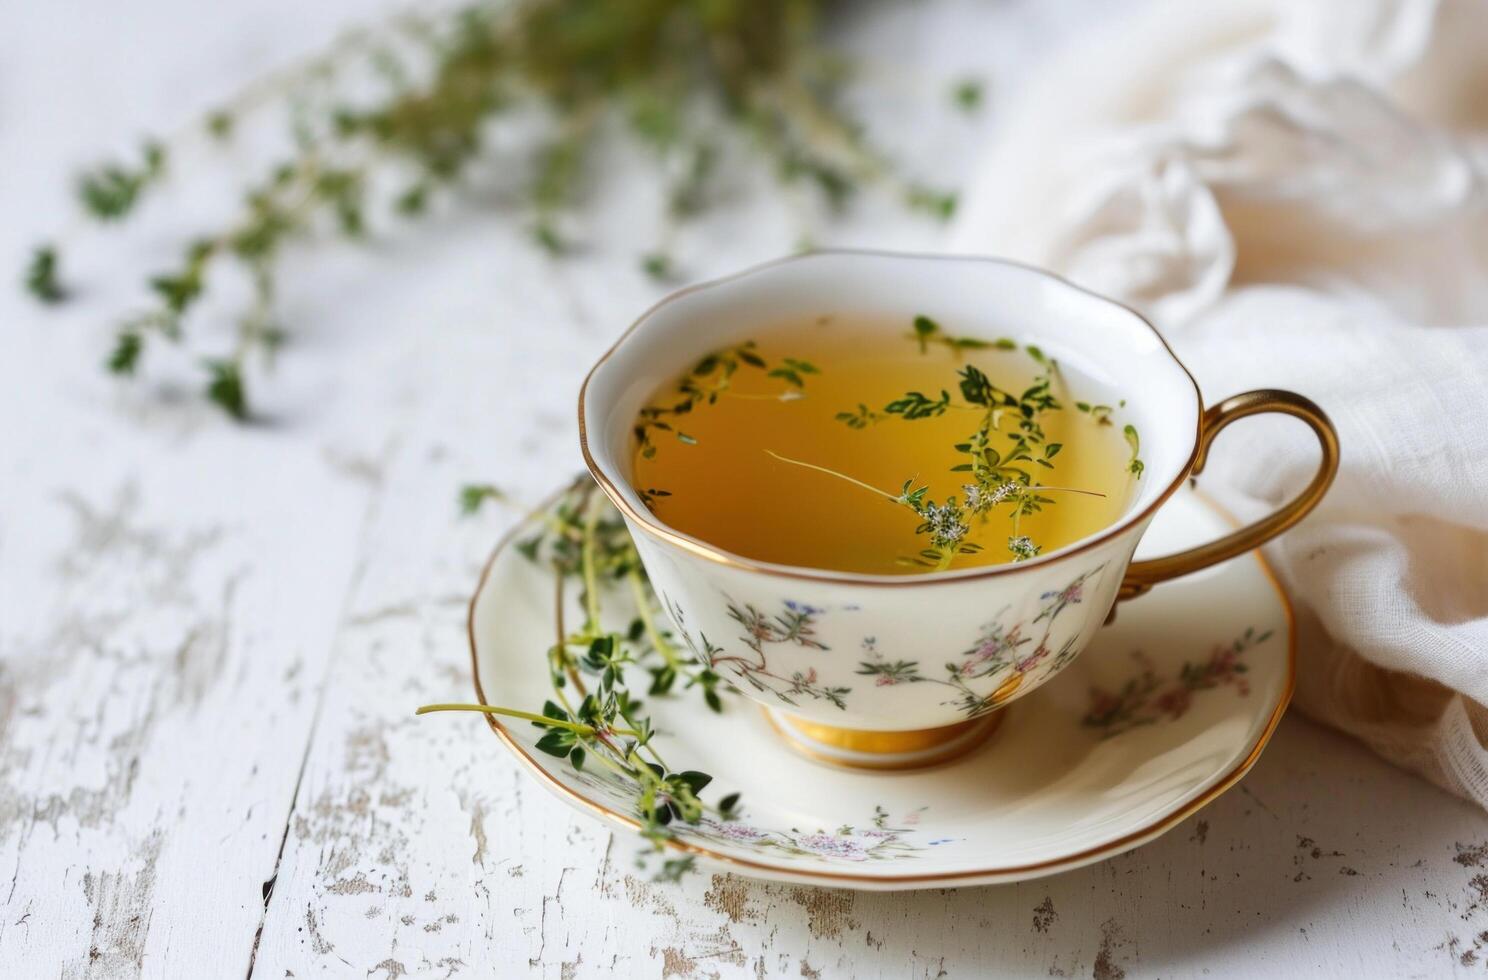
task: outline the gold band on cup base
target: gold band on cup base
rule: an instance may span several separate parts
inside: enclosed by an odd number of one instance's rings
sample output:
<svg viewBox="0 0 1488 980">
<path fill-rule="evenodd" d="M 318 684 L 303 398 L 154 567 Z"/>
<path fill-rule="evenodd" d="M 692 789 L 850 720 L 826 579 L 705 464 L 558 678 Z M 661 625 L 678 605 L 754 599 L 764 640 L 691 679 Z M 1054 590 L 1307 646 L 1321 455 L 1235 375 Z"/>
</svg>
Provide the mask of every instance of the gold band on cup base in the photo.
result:
<svg viewBox="0 0 1488 980">
<path fill-rule="evenodd" d="M 1005 710 L 994 711 L 980 718 L 941 727 L 899 731 L 875 731 L 836 727 L 807 720 L 764 706 L 765 718 L 791 748 L 810 759 L 838 767 L 871 770 L 905 770 L 929 767 L 956 759 L 980 746 L 1001 724 Z"/>
</svg>

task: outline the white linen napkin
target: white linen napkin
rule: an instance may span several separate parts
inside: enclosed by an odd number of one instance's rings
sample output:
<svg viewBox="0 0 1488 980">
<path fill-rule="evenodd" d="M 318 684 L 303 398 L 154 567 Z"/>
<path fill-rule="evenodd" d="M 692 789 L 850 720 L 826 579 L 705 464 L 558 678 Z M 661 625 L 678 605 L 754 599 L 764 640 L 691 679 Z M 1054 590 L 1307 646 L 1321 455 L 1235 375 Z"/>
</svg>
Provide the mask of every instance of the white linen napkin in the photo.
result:
<svg viewBox="0 0 1488 980">
<path fill-rule="evenodd" d="M 1253 387 L 1288 387 L 1316 399 L 1336 421 L 1344 453 L 1339 479 L 1319 511 L 1266 550 L 1299 609 L 1298 707 L 1362 739 L 1381 754 L 1488 808 L 1488 286 L 1488 4 L 1478 0 L 1177 0 L 1152 3 L 1077 41 L 1042 67 L 993 117 L 993 138 L 954 230 L 954 251 L 1009 256 L 1045 266 L 1148 312 L 1195 374 L 1210 402 Z M 1246 518 L 1271 510 L 1302 488 L 1316 466 L 1316 443 L 1296 423 L 1259 419 L 1231 427 L 1217 442 L 1202 484 Z"/>
</svg>

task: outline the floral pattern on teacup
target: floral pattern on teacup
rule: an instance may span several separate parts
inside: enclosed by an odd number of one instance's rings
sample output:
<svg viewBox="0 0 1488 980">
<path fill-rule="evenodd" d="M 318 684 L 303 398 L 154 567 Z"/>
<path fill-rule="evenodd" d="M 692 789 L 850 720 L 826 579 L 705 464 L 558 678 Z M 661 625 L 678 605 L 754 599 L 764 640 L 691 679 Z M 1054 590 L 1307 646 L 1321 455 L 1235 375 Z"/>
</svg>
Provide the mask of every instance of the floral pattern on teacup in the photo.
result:
<svg viewBox="0 0 1488 980">
<path fill-rule="evenodd" d="M 714 670 L 726 670 L 756 691 L 771 693 L 784 704 L 796 705 L 798 697 L 822 700 L 844 710 L 852 688 L 822 684 L 815 668 L 793 671 L 788 675 L 772 668 L 765 647 L 783 644 L 824 652 L 831 649 L 816 638 L 816 623 L 825 610 L 791 600 L 783 602 L 779 611 L 767 613 L 748 603 L 727 602 L 728 616 L 744 630 L 738 638 L 751 654 L 733 654 L 714 644 L 702 632 L 695 637 L 684 626 L 685 614 L 674 600 L 664 595 L 664 600 L 684 642 L 698 659 Z"/>
<path fill-rule="evenodd" d="M 1087 586 L 1107 567 L 1104 562 L 1075 577 L 1062 588 L 1042 593 L 1040 610 L 1031 620 L 1005 621 L 1005 612 L 983 626 L 971 645 L 946 659 L 939 671 L 921 667 L 921 661 L 890 657 L 874 636 L 864 637 L 854 674 L 872 678 L 874 688 L 916 683 L 938 685 L 950 689 L 943 706 L 954 707 L 967 718 L 977 718 L 999 707 L 1017 693 L 1027 679 L 1040 681 L 1065 667 L 1079 652 L 1081 633 L 1054 639 L 1055 623 L 1069 607 L 1083 603 Z M 793 600 L 784 600 L 778 610 L 766 611 L 751 603 L 742 603 L 724 596 L 727 614 L 741 629 L 737 639 L 748 652 L 734 653 L 687 628 L 685 613 L 671 597 L 663 597 L 681 638 L 695 656 L 714 670 L 727 672 L 756 691 L 771 693 L 781 702 L 795 707 L 805 697 L 848 710 L 854 687 L 823 682 L 815 665 L 786 672 L 771 663 L 770 647 L 794 647 L 826 654 L 832 649 L 819 638 L 818 627 L 827 610 Z"/>
<path fill-rule="evenodd" d="M 1063 588 L 1041 594 L 1042 608 L 1030 623 L 1017 622 L 1009 624 L 999 619 L 987 623 L 971 646 L 943 665 L 943 678 L 922 671 L 919 661 L 891 660 L 882 653 L 874 636 L 863 641 L 864 657 L 856 673 L 874 677 L 876 687 L 910 683 L 929 683 L 949 687 L 954 695 L 941 704 L 957 707 L 967 718 L 978 718 L 1002 705 L 1021 687 L 1025 676 L 1038 671 L 1040 677 L 1057 672 L 1075 658 L 1080 634 L 1076 633 L 1055 644 L 1051 637 L 1056 619 L 1069 607 L 1083 602 L 1086 583 L 1104 568 L 1104 563 L 1078 576 Z M 984 693 L 973 689 L 971 682 L 992 677 L 992 688 Z"/>
</svg>

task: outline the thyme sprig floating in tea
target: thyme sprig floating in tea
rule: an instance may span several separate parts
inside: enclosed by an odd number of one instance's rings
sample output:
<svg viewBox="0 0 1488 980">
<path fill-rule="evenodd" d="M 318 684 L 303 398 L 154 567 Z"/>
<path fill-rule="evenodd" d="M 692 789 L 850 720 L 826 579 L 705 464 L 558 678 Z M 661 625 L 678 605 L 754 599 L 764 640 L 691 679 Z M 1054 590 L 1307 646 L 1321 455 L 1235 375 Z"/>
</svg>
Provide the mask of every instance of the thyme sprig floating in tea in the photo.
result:
<svg viewBox="0 0 1488 980">
<path fill-rule="evenodd" d="M 106 162 L 78 180 L 78 199 L 85 212 L 101 222 L 123 222 L 162 181 L 195 177 L 181 144 L 198 138 L 225 144 L 270 108 L 286 108 L 294 144 L 290 153 L 245 187 L 237 214 L 181 244 L 179 262 L 147 280 L 151 304 L 120 321 L 106 367 L 115 374 L 133 375 L 157 343 L 183 346 L 200 360 L 206 396 L 236 418 L 248 417 L 248 376 L 267 362 L 287 336 L 274 308 L 280 269 L 290 242 L 322 236 L 358 241 L 386 221 L 420 216 L 490 172 L 525 174 L 525 189 L 508 213 L 525 223 L 538 247 L 559 254 L 574 242 L 570 228 L 601 141 L 618 127 L 654 152 L 667 185 L 662 239 L 641 260 L 646 273 L 661 278 L 673 270 L 670 240 L 677 224 L 708 208 L 722 157 L 746 146 L 785 183 L 809 185 L 836 208 L 867 182 L 885 183 L 910 206 L 944 219 L 955 209 L 955 195 L 904 179 L 838 102 L 850 66 L 820 41 L 824 0 L 637 0 L 619 5 L 598 0 L 484 0 L 437 12 L 417 8 L 375 28 L 353 31 L 307 63 L 262 80 L 174 141 L 145 141 L 136 160 Z M 230 341 L 196 322 L 203 299 L 230 265 L 245 273 L 253 294 Z M 40 302 L 57 303 L 68 295 L 58 244 L 37 248 L 24 275 L 24 285 Z M 527 136 L 498 144 L 489 131 L 495 120 L 517 120 Z M 966 87 L 954 97 L 962 107 L 973 108 L 980 92 Z M 798 378 L 805 369 L 783 365 Z"/>
<path fill-rule="evenodd" d="M 1123 434 L 1131 450 L 1131 457 L 1128 464 L 1128 471 L 1135 476 L 1140 477 L 1146 466 L 1140 458 L 1140 439 L 1136 428 L 1130 424 L 1123 426 Z"/>
<path fill-rule="evenodd" d="M 1131 485 L 1126 474 L 1142 474 L 1135 428 L 1126 433 L 1130 459 L 1113 431 L 1115 408 L 1074 401 L 1071 390 L 1081 384 L 1040 347 L 1004 337 L 964 336 L 923 315 L 909 318 L 908 329 L 860 332 L 833 313 L 765 329 L 746 342 L 708 354 L 689 370 L 654 391 L 633 420 L 635 480 L 643 505 L 681 530 L 734 551 L 783 563 L 890 573 L 905 565 L 935 571 L 959 565 L 1024 561 L 1098 530 L 1117 517 Z M 843 493 L 822 489 L 806 470 L 819 471 L 914 513 L 913 534 L 867 499 L 843 500 Z M 699 449 L 658 455 L 665 434 Z M 933 476 L 920 480 L 927 467 L 956 475 L 954 485 Z M 898 391 L 899 395 L 871 403 L 858 398 Z M 993 521 L 1005 534 L 976 533 Z M 782 381 L 773 392 L 765 377 Z"/>
<path fill-rule="evenodd" d="M 746 342 L 707 354 L 693 367 L 677 386 L 677 399 L 668 404 L 653 404 L 642 408 L 633 431 L 643 458 L 652 459 L 658 450 L 652 435 L 667 432 L 686 445 L 694 445 L 697 440 L 681 428 L 681 419 L 701 407 L 716 404 L 722 397 L 792 401 L 804 397 L 805 376 L 819 373 L 819 368 L 807 361 L 786 356 L 773 366 L 760 356 L 753 341 Z M 742 394 L 732 390 L 732 384 L 741 367 L 757 370 L 782 382 L 781 390 L 774 394 Z M 652 491 L 650 497 L 670 495 Z M 643 495 L 648 507 L 654 502 Z"/>
<path fill-rule="evenodd" d="M 571 486 L 552 507 L 537 511 L 543 530 L 517 543 L 518 550 L 531 561 L 549 567 L 562 583 L 578 582 L 584 615 L 578 629 L 567 633 L 560 610 L 556 642 L 546 651 L 552 695 L 538 710 L 479 704 L 435 704 L 418 707 L 416 714 L 446 711 L 471 711 L 527 722 L 544 731 L 535 748 L 570 763 L 578 772 L 597 767 L 627 785 L 635 796 L 634 815 L 645 838 L 659 850 L 676 838 L 673 821 L 694 825 L 705 817 L 726 821 L 738 815 L 739 795 L 734 792 L 709 805 L 700 796 L 713 777 L 699 771 L 672 769 L 654 744 L 655 730 L 642 700 L 632 693 L 627 671 L 640 670 L 647 676 L 646 696 L 669 697 L 677 687 L 696 689 L 711 710 L 722 711 L 721 677 L 678 644 L 657 619 L 657 601 L 624 523 L 592 482 L 586 479 Z M 460 489 L 459 504 L 465 514 L 477 512 L 487 500 L 505 500 L 507 496 L 489 484 L 472 484 Z M 634 617 L 625 631 L 608 630 L 601 623 L 602 604 L 620 597 L 634 609 Z M 658 877 L 673 878 L 691 865 L 689 857 L 665 861 Z"/>
<path fill-rule="evenodd" d="M 1035 512 L 1053 500 L 1042 495 L 1050 492 L 1073 493 L 1102 497 L 1107 495 L 1098 491 L 1008 481 L 990 490 L 971 484 L 963 485 L 964 499 L 951 494 L 939 505 L 928 497 L 929 486 L 914 486 L 915 480 L 906 480 L 898 494 L 891 493 L 836 470 L 784 456 L 767 449 L 766 454 L 778 461 L 820 472 L 874 493 L 909 510 L 922 520 L 914 533 L 928 537 L 929 546 L 908 562 L 941 571 L 947 569 L 957 555 L 971 555 L 982 551 L 982 545 L 966 540 L 971 530 L 970 519 L 988 515 L 994 507 L 1004 503 L 1009 505 L 1014 524 L 1014 533 L 1009 539 L 1008 548 L 1015 562 L 1035 557 L 1041 549 L 1026 536 L 1017 534 L 1017 522 L 1022 515 Z"/>
<path fill-rule="evenodd" d="M 1127 467 L 1129 473 L 1140 477 L 1146 466 L 1140 458 L 1140 438 L 1135 426 L 1128 424 L 1123 427 L 1123 436 L 1131 450 L 1131 455 Z M 1108 405 L 1087 403 L 1082 401 L 1074 403 L 1077 410 L 1091 416 L 1098 424 L 1106 426 L 1112 425 L 1111 417 L 1115 409 Z M 1118 407 L 1125 407 L 1126 403 L 1123 399 Z"/>
<path fill-rule="evenodd" d="M 954 351 L 990 349 L 1014 350 L 1018 347 L 1017 342 L 1007 338 L 989 341 L 978 338 L 953 336 L 944 332 L 937 321 L 923 315 L 915 316 L 912 323 L 913 331 L 910 336 L 918 345 L 921 353 L 927 353 L 931 344 L 943 345 Z"/>
<path fill-rule="evenodd" d="M 946 388 L 933 396 L 917 390 L 908 391 L 874 411 L 862 402 L 853 410 L 838 411 L 835 418 L 856 431 L 893 419 L 913 421 L 940 417 L 953 410 L 979 413 L 976 429 L 953 449 L 966 458 L 951 471 L 969 474 L 971 482 L 962 485 L 962 496 L 948 495 L 941 504 L 928 497 L 929 488 L 907 479 L 897 495 L 835 470 L 765 450 L 773 459 L 825 473 L 874 493 L 910 510 L 922 520 L 914 533 L 927 537 L 929 545 L 907 562 L 940 571 L 948 568 L 957 555 L 975 555 L 983 546 L 969 540 L 972 518 L 986 519 L 995 508 L 1007 504 L 1013 524 L 1005 546 L 1013 562 L 1039 556 L 1043 546 L 1019 530 L 1021 519 L 1057 502 L 1048 493 L 1073 493 L 1104 497 L 1103 493 L 1077 488 L 1054 486 L 1035 481 L 1036 468 L 1052 470 L 1064 444 L 1047 440 L 1041 417 L 1065 408 L 1052 389 L 1059 365 L 1036 345 L 1019 343 L 1011 338 L 986 339 L 949 334 L 934 319 L 922 314 L 914 318 L 908 336 L 925 355 L 933 344 L 958 352 L 976 350 L 1021 351 L 1041 369 L 1019 394 L 1000 388 L 978 367 L 966 363 L 957 372 L 959 400 Z M 1122 431 L 1132 451 L 1127 470 L 1139 479 L 1143 471 L 1137 429 L 1128 423 Z M 1109 406 L 1077 402 L 1078 410 L 1107 426 L 1114 410 Z"/>
<path fill-rule="evenodd" d="M 1014 526 L 1005 546 L 1015 562 L 1039 555 L 1043 547 L 1019 531 L 1020 519 L 1056 502 L 1046 492 L 1106 495 L 1087 490 L 1035 483 L 1034 467 L 1052 470 L 1064 444 L 1047 440 L 1041 417 L 1064 408 L 1052 390 L 1059 364 L 1036 346 L 1005 338 L 992 340 L 951 335 L 929 316 L 915 316 L 909 336 L 924 354 L 933 343 L 958 351 L 991 349 L 1008 352 L 1022 351 L 1041 369 L 1020 394 L 1001 389 L 973 364 L 962 365 L 957 374 L 959 401 L 945 388 L 936 396 L 910 390 L 874 412 L 861 402 L 855 411 L 840 411 L 835 418 L 857 431 L 894 418 L 909 421 L 937 418 L 954 409 L 979 413 L 977 428 L 953 449 L 967 458 L 951 470 L 971 475 L 959 500 L 954 494 L 938 505 L 927 497 L 928 488 L 907 480 L 897 496 L 836 471 L 769 453 L 778 460 L 819 470 L 872 491 L 909 508 L 923 520 L 915 533 L 928 536 L 930 544 L 912 561 L 940 571 L 948 567 L 956 555 L 975 554 L 982 546 L 965 540 L 973 517 L 986 517 L 997 505 L 1008 504 Z M 1128 424 L 1124 431 L 1133 453 L 1129 472 L 1141 476 L 1136 429 Z M 1108 424 L 1111 408 L 1079 402 L 1080 410 Z"/>
</svg>

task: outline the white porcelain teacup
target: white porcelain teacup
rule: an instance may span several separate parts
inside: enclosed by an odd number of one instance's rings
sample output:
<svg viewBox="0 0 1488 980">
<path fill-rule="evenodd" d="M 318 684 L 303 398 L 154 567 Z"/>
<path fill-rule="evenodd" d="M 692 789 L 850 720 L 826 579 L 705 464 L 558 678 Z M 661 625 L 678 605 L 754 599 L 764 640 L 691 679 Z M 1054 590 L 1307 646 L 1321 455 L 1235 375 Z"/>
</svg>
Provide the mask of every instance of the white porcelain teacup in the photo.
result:
<svg viewBox="0 0 1488 980">
<path fill-rule="evenodd" d="M 979 742 L 1000 717 L 997 709 L 1048 681 L 1082 651 L 1119 598 L 1138 596 L 1154 584 L 1241 554 L 1290 527 L 1318 503 L 1338 468 L 1336 434 L 1322 410 L 1302 396 L 1270 389 L 1233 396 L 1205 410 L 1197 385 L 1154 328 L 1134 311 L 1034 268 L 994 259 L 827 251 L 786 259 L 675 293 L 644 314 L 594 367 L 579 396 L 580 434 L 587 466 L 628 524 L 651 581 L 681 639 L 746 695 L 764 704 L 777 727 L 797 747 L 828 761 L 874 768 L 895 768 L 939 762 Z M 664 524 L 643 503 L 630 481 L 636 413 L 658 387 L 712 351 L 746 340 L 760 325 L 830 315 L 872 323 L 907 322 L 921 313 L 955 326 L 958 334 L 1030 342 L 1102 387 L 1109 403 L 1125 398 L 1125 417 L 1139 429 L 1145 470 L 1122 517 L 1096 534 L 1023 562 L 930 573 L 883 576 L 771 564 L 727 552 Z M 1132 563 L 1133 550 L 1159 508 L 1190 477 L 1201 470 L 1213 437 L 1231 421 L 1259 412 L 1281 412 L 1308 422 L 1322 445 L 1319 473 L 1297 499 L 1261 521 L 1202 547 L 1162 558 Z M 915 664 L 898 675 L 864 670 L 878 657 Z"/>
</svg>

